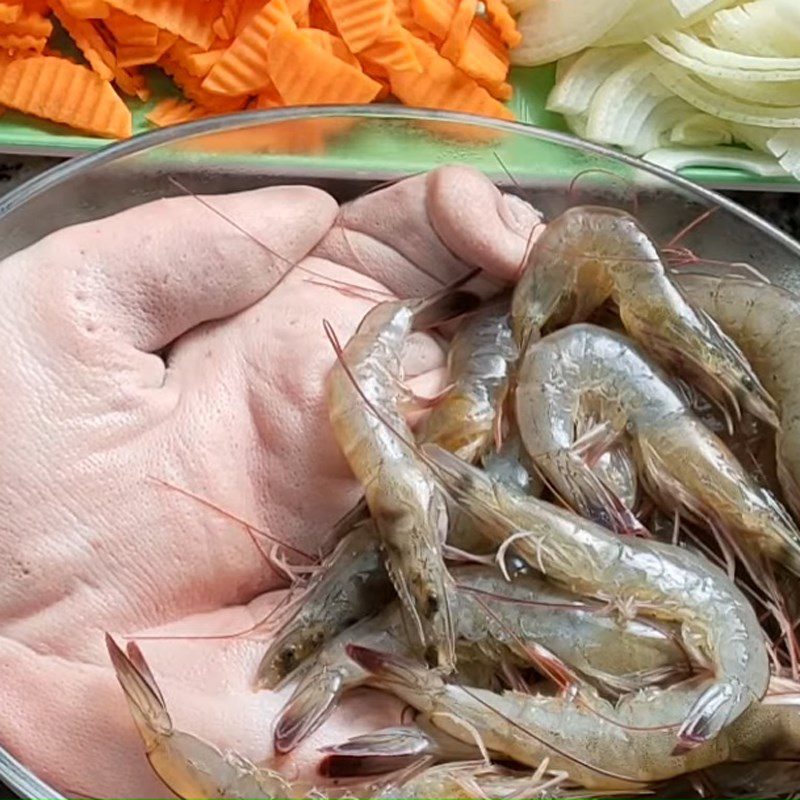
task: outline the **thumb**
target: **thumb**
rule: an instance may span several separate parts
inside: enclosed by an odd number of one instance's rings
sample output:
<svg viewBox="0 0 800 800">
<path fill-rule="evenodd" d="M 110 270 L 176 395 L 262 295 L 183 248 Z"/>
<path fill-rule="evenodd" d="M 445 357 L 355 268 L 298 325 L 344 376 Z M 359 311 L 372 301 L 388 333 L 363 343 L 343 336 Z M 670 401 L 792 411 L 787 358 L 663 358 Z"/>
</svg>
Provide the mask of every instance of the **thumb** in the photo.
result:
<svg viewBox="0 0 800 800">
<path fill-rule="evenodd" d="M 501 192 L 484 174 L 476 170 L 459 166 L 445 166 L 435 170 L 428 176 L 427 211 L 431 225 L 445 245 L 465 263 L 481 267 L 494 277 L 506 281 L 515 280 L 524 264 L 531 246 L 538 232 L 543 230 L 542 215 L 525 201 L 515 195 Z"/>
<path fill-rule="evenodd" d="M 281 186 L 219 196 L 173 198 L 137 206 L 110 217 L 60 230 L 5 262 L 20 276 L 33 296 L 53 299 L 55 318 L 92 333 L 108 334 L 107 338 L 120 338 L 142 352 L 156 352 L 199 323 L 230 316 L 260 300 L 322 237 L 334 221 L 338 208 L 335 200 L 323 191 L 303 186 Z"/>
</svg>

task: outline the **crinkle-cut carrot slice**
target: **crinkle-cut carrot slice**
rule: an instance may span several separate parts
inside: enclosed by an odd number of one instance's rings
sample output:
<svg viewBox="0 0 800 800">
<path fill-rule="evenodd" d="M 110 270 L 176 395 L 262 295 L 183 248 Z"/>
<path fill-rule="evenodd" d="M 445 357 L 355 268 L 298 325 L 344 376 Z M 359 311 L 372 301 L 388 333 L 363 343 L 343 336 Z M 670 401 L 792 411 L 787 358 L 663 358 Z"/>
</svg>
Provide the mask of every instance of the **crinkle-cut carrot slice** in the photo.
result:
<svg viewBox="0 0 800 800">
<path fill-rule="evenodd" d="M 210 47 L 214 39 L 213 24 L 220 14 L 222 0 L 108 0 L 110 5 L 120 10 L 154 24 L 159 28 L 168 30 L 204 48 Z"/>
<path fill-rule="evenodd" d="M 504 81 L 496 84 L 488 83 L 482 84 L 493 97 L 504 102 L 509 101 L 513 95 L 513 87 L 507 82 Z"/>
<path fill-rule="evenodd" d="M 116 48 L 117 65 L 122 68 L 127 68 L 155 64 L 174 44 L 178 38 L 175 34 L 160 29 L 155 45 L 132 45 L 118 44 Z"/>
<path fill-rule="evenodd" d="M 241 8 L 236 22 L 235 35 L 238 35 L 249 23 L 255 14 L 261 10 L 265 4 L 266 0 L 242 0 Z"/>
<path fill-rule="evenodd" d="M 375 42 L 358 54 L 363 63 L 369 63 L 379 75 L 388 76 L 388 70 L 400 71 L 407 70 L 422 72 L 422 68 L 411 42 L 412 35 L 395 21 L 394 25 Z"/>
<path fill-rule="evenodd" d="M 455 64 L 457 64 L 464 49 L 477 9 L 477 0 L 460 0 L 451 22 L 448 32 L 439 50 L 440 54 Z"/>
<path fill-rule="evenodd" d="M 308 27 L 309 19 L 309 12 L 310 0 L 287 0 L 287 4 L 288 10 L 298 27 Z"/>
<path fill-rule="evenodd" d="M 109 15 L 110 9 L 105 0 L 62 0 L 62 4 L 67 13 L 76 18 L 81 19 L 106 19 Z"/>
<path fill-rule="evenodd" d="M 0 33 L 5 34 L 14 34 L 20 36 L 30 36 L 49 39 L 53 31 L 53 25 L 51 21 L 41 14 L 25 9 L 18 19 L 12 22 L 0 24 Z"/>
<path fill-rule="evenodd" d="M 202 79 L 192 74 L 168 53 L 160 60 L 159 65 L 170 75 L 186 97 L 207 108 L 222 112 L 231 112 L 243 109 L 249 99 L 246 95 L 226 96 L 207 91 L 202 85 Z"/>
<path fill-rule="evenodd" d="M 287 105 L 310 105 L 348 103 L 370 103 L 381 89 L 380 84 L 365 75 L 360 68 L 353 67 L 317 46 L 311 39 L 299 31 L 282 28 L 273 35 L 268 44 L 269 64 L 269 73 L 276 88 Z"/>
<path fill-rule="evenodd" d="M 468 36 L 464 43 L 457 65 L 460 69 L 480 83 L 499 84 L 505 81 L 508 74 L 509 65 L 505 51 L 498 51 L 476 26 L 482 20 L 475 20 Z"/>
<path fill-rule="evenodd" d="M 392 71 L 389 76 L 393 94 L 404 103 L 412 106 L 460 111 L 503 119 L 513 119 L 511 112 L 491 96 L 488 91 L 442 56 L 431 46 L 415 38 L 412 43 L 423 69 L 422 73 L 410 71 Z"/>
<path fill-rule="evenodd" d="M 188 122 L 205 118 L 219 113 L 210 110 L 191 102 L 183 101 L 178 98 L 168 98 L 159 103 L 146 115 L 146 119 L 155 126 L 162 127 Z"/>
<path fill-rule="evenodd" d="M 46 56 L 37 56 L 7 63 L 0 67 L 0 104 L 33 115 L 65 124 L 99 136 L 115 138 L 126 138 L 132 135 L 131 113 L 109 82 L 102 79 L 91 69 L 62 59 Z"/>
<path fill-rule="evenodd" d="M 412 0 L 393 0 L 395 17 L 402 27 L 413 35 L 426 41 L 433 41 L 430 32 L 418 24 L 414 16 L 412 6 Z"/>
<path fill-rule="evenodd" d="M 93 69 L 105 80 L 111 80 L 114 76 L 114 70 L 116 66 L 116 57 L 90 20 L 76 18 L 71 16 L 59 0 L 50 0 L 52 10 L 64 28 L 80 50 Z"/>
<path fill-rule="evenodd" d="M 411 0 L 411 9 L 416 23 L 442 42 L 446 37 L 458 5 L 458 0 Z"/>
<path fill-rule="evenodd" d="M 322 0 L 311 0 L 309 7 L 309 25 L 305 27 L 323 30 L 338 36 L 338 32 L 334 23 Z"/>
<path fill-rule="evenodd" d="M 186 69 L 193 75 L 197 77 L 204 78 L 225 53 L 225 49 L 216 49 L 187 56 L 185 62 Z"/>
<path fill-rule="evenodd" d="M 128 46 L 154 46 L 157 42 L 159 27 L 153 23 L 147 22 L 137 17 L 112 8 L 109 15 L 103 22 L 105 26 L 111 33 L 117 42 L 123 43 Z"/>
<path fill-rule="evenodd" d="M 125 68 L 115 65 L 113 79 L 121 91 L 130 96 L 134 96 L 143 101 L 147 101 L 151 97 L 151 92 L 143 75 L 137 71 L 135 67 L 129 68 Z"/>
<path fill-rule="evenodd" d="M 269 40 L 279 26 L 296 27 L 286 0 L 269 0 L 235 39 L 221 59 L 216 63 L 203 81 L 203 88 L 210 92 L 226 95 L 237 95 L 258 92 L 269 79 L 267 48 Z"/>
<path fill-rule="evenodd" d="M 43 53 L 47 43 L 47 39 L 27 35 L 7 34 L 0 33 L 0 47 L 6 50 L 19 51 L 34 51 L 38 53 Z"/>
<path fill-rule="evenodd" d="M 340 35 L 344 40 L 351 51 L 357 53 L 376 41 L 383 32 L 387 30 L 393 18 L 393 7 L 392 0 L 327 0 L 326 5 Z"/>
<path fill-rule="evenodd" d="M 236 33 L 236 26 L 242 7 L 242 0 L 222 0 L 222 7 L 219 15 L 214 22 L 212 27 L 216 35 L 225 40 L 233 39 Z"/>
<path fill-rule="evenodd" d="M 309 38 L 317 46 L 347 63 L 361 70 L 359 59 L 351 53 L 344 41 L 339 37 L 324 30 L 312 28 L 301 28 L 300 31 Z"/>
<path fill-rule="evenodd" d="M 6 2 L 0 2 L 0 22 L 8 23 L 17 21 L 23 12 L 23 8 L 21 4 L 10 3 Z"/>
<path fill-rule="evenodd" d="M 50 9 L 48 0 L 22 0 L 22 4 L 26 11 L 42 16 L 49 14 Z"/>
<path fill-rule="evenodd" d="M 504 0 L 484 0 L 487 12 L 493 26 L 506 46 L 513 48 L 520 44 L 522 36 L 517 27 L 516 22 L 509 10 Z"/>
<path fill-rule="evenodd" d="M 251 107 L 256 110 L 263 110 L 284 107 L 284 102 L 274 85 L 271 85 L 259 93 L 254 100 Z"/>
</svg>

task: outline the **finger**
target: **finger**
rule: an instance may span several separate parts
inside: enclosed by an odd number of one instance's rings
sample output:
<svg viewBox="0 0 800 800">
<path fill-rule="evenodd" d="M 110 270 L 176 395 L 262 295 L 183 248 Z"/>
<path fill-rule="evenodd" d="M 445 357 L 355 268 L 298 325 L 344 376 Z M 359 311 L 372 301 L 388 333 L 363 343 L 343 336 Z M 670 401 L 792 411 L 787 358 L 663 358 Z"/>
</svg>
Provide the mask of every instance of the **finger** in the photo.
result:
<svg viewBox="0 0 800 800">
<path fill-rule="evenodd" d="M 462 260 L 452 253 L 432 228 L 428 217 L 426 196 L 428 173 L 402 180 L 386 188 L 366 194 L 343 206 L 332 229 L 317 249 L 314 254 L 358 271 L 378 281 L 400 297 L 426 294 L 462 276 L 468 270 Z"/>
<path fill-rule="evenodd" d="M 427 211 L 433 229 L 452 252 L 467 263 L 483 268 L 489 275 L 506 281 L 515 279 L 524 263 L 531 244 L 542 229 L 540 213 L 518 196 L 501 192 L 483 173 L 470 168 L 458 166 L 445 166 L 431 172 L 428 178 Z"/>
<path fill-rule="evenodd" d="M 285 186 L 219 196 L 172 198 L 142 205 L 101 220 L 63 229 L 14 257 L 30 273 L 34 291 L 45 293 L 60 285 L 67 296 L 61 298 L 66 313 L 96 336 L 105 332 L 145 352 L 155 352 L 201 322 L 227 317 L 245 308 L 264 296 L 297 261 L 313 248 L 332 224 L 337 210 L 336 202 L 327 194 L 311 187 Z"/>
</svg>

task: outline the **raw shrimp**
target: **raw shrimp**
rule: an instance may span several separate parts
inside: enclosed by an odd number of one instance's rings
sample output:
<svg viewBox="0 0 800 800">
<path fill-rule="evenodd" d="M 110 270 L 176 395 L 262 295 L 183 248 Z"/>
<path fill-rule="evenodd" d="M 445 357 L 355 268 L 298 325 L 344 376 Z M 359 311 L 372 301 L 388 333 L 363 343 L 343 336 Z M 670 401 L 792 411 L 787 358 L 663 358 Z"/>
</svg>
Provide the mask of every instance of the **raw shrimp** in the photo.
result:
<svg viewBox="0 0 800 800">
<path fill-rule="evenodd" d="M 495 673 L 502 662 L 529 667 L 532 656 L 526 648 L 542 647 L 581 676 L 611 694 L 629 692 L 678 676 L 686 676 L 691 669 L 687 657 L 678 644 L 677 632 L 664 632 L 636 620 L 621 622 L 534 575 L 521 575 L 509 584 L 495 568 L 470 566 L 452 569 L 457 588 L 452 599 L 459 669 L 466 658 L 479 659 L 492 665 Z M 343 693 L 363 683 L 366 674 L 346 654 L 346 646 L 352 642 L 395 654 L 410 655 L 398 606 L 392 605 L 376 617 L 359 622 L 328 643 L 314 663 L 306 670 L 275 724 L 275 746 L 278 753 L 290 751 L 319 726 L 334 709 Z"/>
<path fill-rule="evenodd" d="M 738 419 L 742 408 L 772 425 L 777 425 L 774 402 L 739 349 L 705 313 L 692 307 L 669 277 L 657 249 L 632 215 L 614 208 L 586 206 L 569 209 L 550 223 L 536 242 L 512 300 L 512 321 L 517 342 L 523 347 L 544 330 L 571 322 L 582 321 L 610 297 L 616 302 L 626 331 L 658 361 L 682 375 L 686 374 L 705 393 Z"/>
<path fill-rule="evenodd" d="M 796 517 L 800 520 L 800 376 L 796 371 L 800 362 L 800 297 L 780 287 L 734 278 L 722 278 L 691 274 L 677 274 L 676 281 L 691 301 L 710 315 L 744 352 L 756 373 L 778 403 L 780 423 L 776 435 L 778 477 L 786 499 Z"/>
<path fill-rule="evenodd" d="M 135 644 L 129 645 L 130 657 L 120 649 L 110 636 L 106 635 L 107 648 L 119 682 L 123 690 L 132 716 L 144 744 L 147 757 L 154 771 L 169 789 L 180 798 L 284 798 L 292 796 L 289 784 L 276 772 L 254 764 L 242 756 L 231 751 L 222 752 L 212 745 L 189 733 L 175 729 L 163 698 L 154 678 Z"/>
<path fill-rule="evenodd" d="M 629 610 L 636 609 L 655 617 L 681 623 L 684 640 L 710 658 L 715 674 L 706 689 L 698 691 L 684 717 L 671 721 L 679 723 L 678 747 L 689 748 L 711 739 L 765 694 L 770 670 L 764 638 L 755 612 L 737 587 L 718 569 L 688 551 L 662 543 L 614 535 L 602 527 L 551 504 L 508 491 L 489 476 L 434 445 L 425 445 L 422 450 L 438 467 L 439 476 L 451 497 L 483 524 L 485 533 L 501 543 L 511 540 L 518 554 L 550 578 L 576 594 L 599 598 Z"/>
<path fill-rule="evenodd" d="M 692 415 L 662 372 L 651 365 L 627 338 L 590 324 L 581 324 L 553 333 L 529 347 L 523 360 L 516 396 L 516 412 L 526 449 L 558 493 L 567 499 L 589 518 L 606 511 L 604 494 L 582 457 L 574 452 L 572 413 L 583 397 L 590 396 L 598 400 L 607 429 L 599 439 L 623 437 L 631 441 L 641 477 L 654 497 L 669 511 L 678 506 L 691 518 L 706 522 L 737 542 L 743 553 L 755 551 L 800 574 L 800 532 L 787 512 L 767 489 L 757 485 L 721 440 Z"/>
<path fill-rule="evenodd" d="M 423 440 L 435 443 L 471 462 L 488 450 L 493 441 L 498 441 L 502 407 L 508 392 L 511 370 L 519 354 L 513 338 L 507 303 L 501 307 L 494 303 L 459 328 L 452 340 L 448 355 L 448 373 L 451 384 L 447 392 L 433 408 L 425 424 L 422 436 Z"/>
<path fill-rule="evenodd" d="M 589 789 L 616 790 L 647 788 L 648 784 L 719 764 L 729 759 L 750 760 L 775 749 L 797 748 L 800 718 L 796 709 L 781 708 L 779 717 L 767 706 L 757 704 L 714 738 L 693 749 L 675 752 L 672 720 L 686 715 L 697 696 L 692 686 L 682 685 L 666 690 L 646 690 L 623 699 L 616 706 L 595 695 L 589 703 L 577 703 L 567 697 L 524 694 L 511 691 L 499 693 L 444 682 L 441 675 L 413 661 L 350 644 L 347 653 L 372 674 L 369 684 L 390 692 L 428 716 L 440 728 L 463 741 L 479 736 L 484 746 L 534 768 L 546 762 L 551 769 L 567 772 L 569 779 Z M 775 737 L 787 736 L 789 741 L 782 739 L 776 748 Z"/>
<path fill-rule="evenodd" d="M 369 796 L 379 798 L 403 798 L 425 800 L 433 798 L 448 798 L 454 800 L 471 798 L 509 800 L 513 798 L 524 798 L 531 800 L 538 798 L 576 798 L 588 797 L 584 792 L 563 792 L 558 789 L 567 777 L 564 773 L 550 774 L 544 769 L 531 773 L 515 771 L 478 761 L 446 764 L 421 769 L 407 777 L 402 776 L 385 782 L 383 786 L 377 786 Z"/>
<path fill-rule="evenodd" d="M 345 536 L 333 552 L 325 559 L 308 587 L 296 601 L 294 613 L 287 619 L 269 646 L 259 666 L 256 680 L 259 688 L 274 688 L 295 670 L 297 666 L 321 648 L 324 643 L 363 617 L 371 614 L 388 603 L 393 595 L 392 586 L 383 564 L 379 541 L 372 521 L 368 519 L 355 523 L 353 530 Z"/>
<path fill-rule="evenodd" d="M 400 409 L 402 398 L 402 350 L 411 331 L 460 315 L 472 307 L 476 296 L 450 289 L 427 300 L 380 303 L 367 314 L 328 375 L 327 398 L 332 430 L 351 468 L 364 487 L 366 501 L 383 544 L 389 575 L 429 661 L 450 670 L 454 663 L 454 634 L 449 602 L 450 583 L 441 551 L 446 531 L 446 503 L 431 473 L 412 449 L 413 435 Z M 378 408 L 391 425 L 386 425 L 375 416 L 371 408 Z"/>
</svg>

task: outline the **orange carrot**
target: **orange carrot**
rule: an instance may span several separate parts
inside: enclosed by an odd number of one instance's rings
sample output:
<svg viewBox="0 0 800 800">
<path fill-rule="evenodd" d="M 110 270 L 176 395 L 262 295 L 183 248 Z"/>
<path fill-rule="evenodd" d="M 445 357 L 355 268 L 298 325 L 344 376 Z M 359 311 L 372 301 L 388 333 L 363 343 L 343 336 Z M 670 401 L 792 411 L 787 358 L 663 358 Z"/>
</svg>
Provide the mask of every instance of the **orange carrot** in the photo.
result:
<svg viewBox="0 0 800 800">
<path fill-rule="evenodd" d="M 212 68 L 203 82 L 203 89 L 223 95 L 238 95 L 258 92 L 269 80 L 268 59 L 267 52 L 269 40 L 278 27 L 296 28 L 286 0 L 269 0 L 235 39 L 222 57 Z"/>
<path fill-rule="evenodd" d="M 458 4 L 458 0 L 411 0 L 412 13 L 416 23 L 438 39 L 445 40 Z"/>
<path fill-rule="evenodd" d="M 99 136 L 115 138 L 126 138 L 132 135 L 132 121 L 130 112 L 108 82 L 86 67 L 72 63 L 66 60 L 48 56 L 38 56 L 5 63 L 0 69 L 0 104 L 20 111 L 68 125 Z"/>
<path fill-rule="evenodd" d="M 283 107 L 285 104 L 274 86 L 270 85 L 267 89 L 263 90 L 255 99 L 252 105 L 252 109 L 262 110 Z"/>
<path fill-rule="evenodd" d="M 483 26 L 487 25 L 482 20 L 476 18 L 463 45 L 457 66 L 480 83 L 495 84 L 503 83 L 506 79 L 509 67 L 508 56 L 502 46 L 498 48 L 493 40 L 494 31 L 488 36 Z"/>
<path fill-rule="evenodd" d="M 309 14 L 310 0 L 287 0 L 287 6 L 290 14 L 298 27 L 308 27 L 309 23 Z"/>
<path fill-rule="evenodd" d="M 113 8 L 103 23 L 118 42 L 123 42 L 127 46 L 154 46 L 157 42 L 159 29 L 156 25 Z"/>
<path fill-rule="evenodd" d="M 136 45 L 118 44 L 116 48 L 117 65 L 122 68 L 154 64 L 173 46 L 177 39 L 176 35 L 164 30 L 159 30 L 155 45 Z"/>
<path fill-rule="evenodd" d="M 380 75 L 387 76 L 390 70 L 399 71 L 407 70 L 422 72 L 422 68 L 411 42 L 411 34 L 395 22 L 393 26 L 374 43 L 359 53 L 359 57 L 363 63 L 368 64 Z"/>
<path fill-rule="evenodd" d="M 380 84 L 368 77 L 359 69 L 348 64 L 315 45 L 309 38 L 299 31 L 282 28 L 273 35 L 268 44 L 269 72 L 275 85 L 283 100 L 289 105 L 305 105 L 371 102 L 381 89 Z"/>
<path fill-rule="evenodd" d="M 25 35 L 19 35 L 11 33 L 0 33 L 0 47 L 7 50 L 16 51 L 24 51 L 28 50 L 42 53 L 47 45 L 47 39 Z"/>
<path fill-rule="evenodd" d="M 186 69 L 193 75 L 204 78 L 225 53 L 224 49 L 209 50 L 211 51 L 197 53 L 187 56 L 185 60 Z"/>
<path fill-rule="evenodd" d="M 492 25 L 498 33 L 503 42 L 510 48 L 516 47 L 522 41 L 522 36 L 517 28 L 516 22 L 512 16 L 504 0 L 484 0 L 489 18 L 490 18 Z"/>
<path fill-rule="evenodd" d="M 514 117 L 509 110 L 495 99 L 473 79 L 452 64 L 429 45 L 415 38 L 412 42 L 418 58 L 423 67 L 423 74 L 410 71 L 392 71 L 389 76 L 393 94 L 404 103 L 414 106 L 459 111 L 510 120 Z"/>
<path fill-rule="evenodd" d="M 159 65 L 170 75 L 186 97 L 207 108 L 222 112 L 230 112 L 240 110 L 245 107 L 248 99 L 246 95 L 232 96 L 225 96 L 208 91 L 203 86 L 203 80 L 190 74 L 187 69 L 177 62 L 168 52 L 160 61 Z"/>
<path fill-rule="evenodd" d="M 359 69 L 361 69 L 359 59 L 351 53 L 344 41 L 340 38 L 326 31 L 313 28 L 301 28 L 300 31 L 312 41 L 317 46 L 347 63 Z"/>
<path fill-rule="evenodd" d="M 375 42 L 389 27 L 392 21 L 394 8 L 391 0 L 327 0 L 327 7 L 339 33 L 351 51 L 357 53 Z"/>
<path fill-rule="evenodd" d="M 400 25 L 413 35 L 426 41 L 433 41 L 430 32 L 418 24 L 414 16 L 412 5 L 412 0 L 393 0 L 395 16 Z"/>
<path fill-rule="evenodd" d="M 32 36 L 36 38 L 43 38 L 47 39 L 51 36 L 53 29 L 53 25 L 50 20 L 38 13 L 32 11 L 25 10 L 20 15 L 16 21 L 0 24 L 0 34 L 14 34 L 20 36 Z"/>
<path fill-rule="evenodd" d="M 94 71 L 105 80 L 111 80 L 114 76 L 114 70 L 116 66 L 116 57 L 90 20 L 76 18 L 70 15 L 59 0 L 50 0 L 54 14 L 80 50 Z"/>
<path fill-rule="evenodd" d="M 108 4 L 102 0 L 63 0 L 62 4 L 67 13 L 73 17 L 80 19 L 103 19 L 107 18 L 110 12 Z"/>
<path fill-rule="evenodd" d="M 309 27 L 323 30 L 338 36 L 338 32 L 326 7 L 323 0 L 311 0 L 309 7 Z"/>
<path fill-rule="evenodd" d="M 460 0 L 456 12 L 450 22 L 450 27 L 439 51 L 445 58 L 457 65 L 466 44 L 475 14 L 478 9 L 478 0 Z"/>
<path fill-rule="evenodd" d="M 264 6 L 266 0 L 242 0 L 240 11 L 236 22 L 235 35 L 240 34 L 244 28 L 248 25 L 251 20 Z"/>
<path fill-rule="evenodd" d="M 213 25 L 220 14 L 222 0 L 108 0 L 110 6 L 127 13 L 133 15 L 182 37 L 187 40 L 205 48 L 209 48 L 215 37 Z"/>
<path fill-rule="evenodd" d="M 146 115 L 146 119 L 157 127 L 165 127 L 205 118 L 214 114 L 214 112 L 190 102 L 186 102 L 176 98 L 168 98 L 159 103 Z"/>
<path fill-rule="evenodd" d="M 212 27 L 216 35 L 221 38 L 227 40 L 233 39 L 236 33 L 236 26 L 242 7 L 242 0 L 222 0 L 222 7 L 219 15 L 214 22 Z"/>
<path fill-rule="evenodd" d="M 22 5 L 5 2 L 0 2 L 0 22 L 8 23 L 17 21 L 22 13 L 23 9 Z"/>
</svg>

